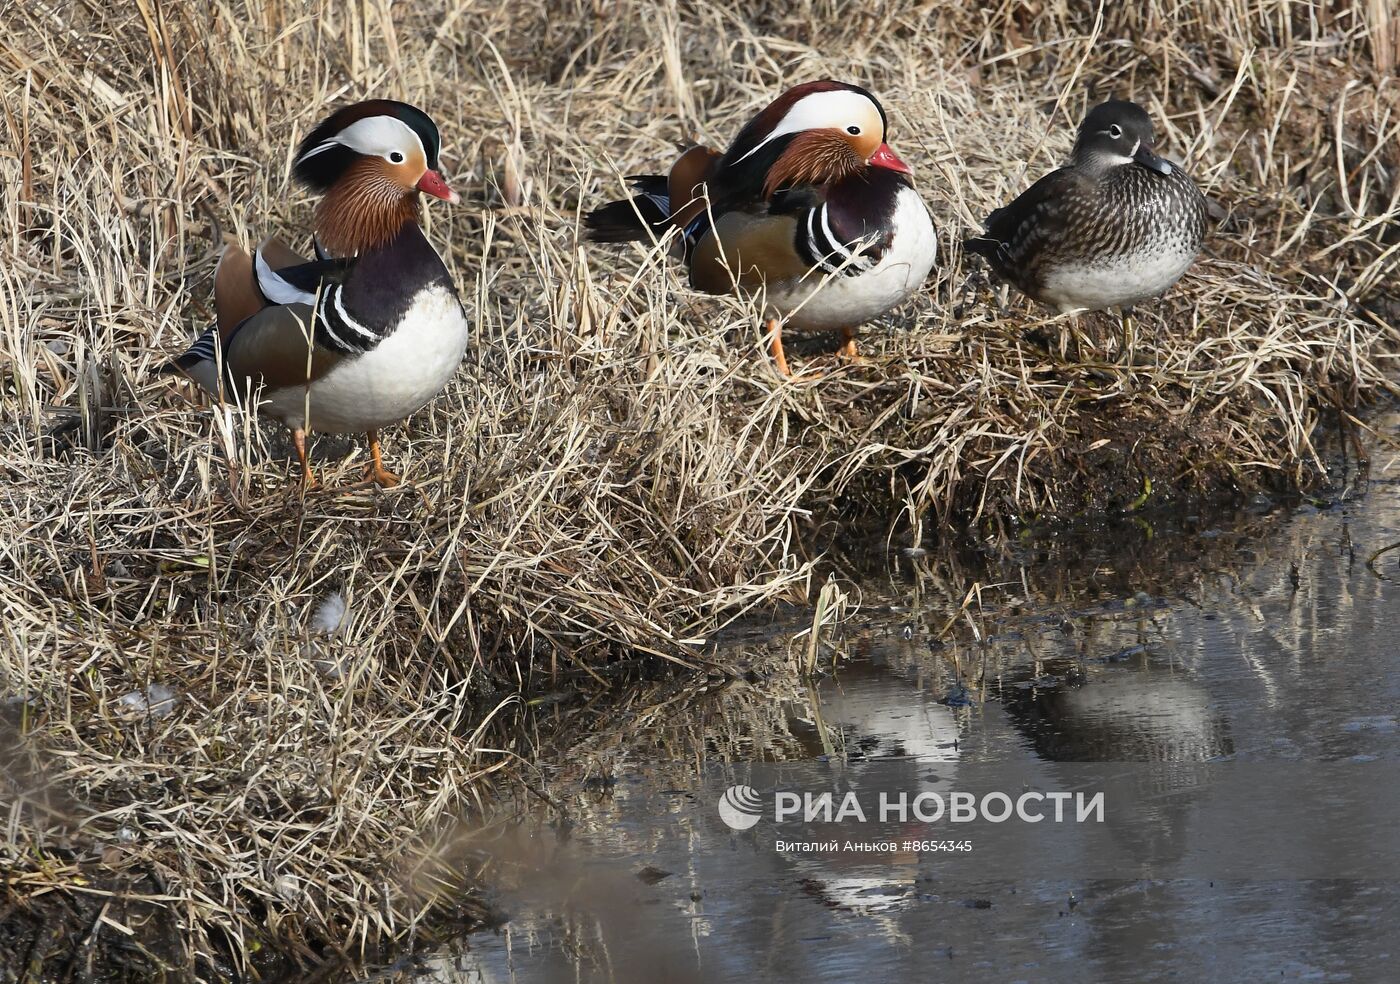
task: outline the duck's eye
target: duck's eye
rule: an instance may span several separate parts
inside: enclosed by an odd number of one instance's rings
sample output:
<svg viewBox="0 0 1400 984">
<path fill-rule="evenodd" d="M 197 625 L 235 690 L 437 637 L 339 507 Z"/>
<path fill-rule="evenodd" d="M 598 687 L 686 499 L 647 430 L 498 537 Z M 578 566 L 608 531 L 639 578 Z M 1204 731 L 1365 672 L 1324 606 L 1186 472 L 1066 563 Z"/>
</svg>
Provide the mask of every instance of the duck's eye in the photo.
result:
<svg viewBox="0 0 1400 984">
<path fill-rule="evenodd" d="M 861 131 L 860 126 L 851 125 L 846 128 L 847 132 L 851 135 L 860 135 Z"/>
<path fill-rule="evenodd" d="M 403 154 L 397 151 L 394 151 L 389 154 L 390 163 L 399 164 L 404 162 L 405 158 Z"/>
<path fill-rule="evenodd" d="M 1110 126 L 1107 132 L 1110 137 L 1114 139 L 1120 138 L 1123 134 L 1121 127 L 1116 124 Z"/>
</svg>

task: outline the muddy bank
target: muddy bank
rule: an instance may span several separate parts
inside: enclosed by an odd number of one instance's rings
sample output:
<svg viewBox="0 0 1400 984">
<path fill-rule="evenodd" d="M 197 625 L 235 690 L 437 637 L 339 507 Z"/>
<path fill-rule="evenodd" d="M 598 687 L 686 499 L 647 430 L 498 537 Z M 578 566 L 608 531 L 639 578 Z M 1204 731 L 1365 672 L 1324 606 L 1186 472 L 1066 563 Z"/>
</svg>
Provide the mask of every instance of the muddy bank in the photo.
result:
<svg viewBox="0 0 1400 984">
<path fill-rule="evenodd" d="M 974 558 L 918 557 L 866 549 L 846 571 L 863 608 L 828 636 L 835 669 L 807 687 L 772 680 L 760 701 L 741 691 L 696 695 L 653 716 L 633 707 L 638 730 L 591 719 L 592 734 L 550 748 L 540 759 L 541 786 L 571 818 L 564 836 L 552 811 L 522 797 L 515 827 L 481 838 L 499 876 L 494 901 L 514 914 L 506 925 L 421 958 L 401 979 L 439 984 L 485 979 L 529 983 L 592 974 L 623 983 L 653 979 L 658 966 L 680 981 L 761 977 L 776 964 L 803 979 L 841 981 L 860 973 L 883 979 L 1174 979 L 1303 976 L 1326 980 L 1383 978 L 1389 957 L 1384 929 L 1400 915 L 1400 891 L 1386 872 L 1360 877 L 1340 859 L 1394 856 L 1396 837 L 1383 815 L 1367 841 L 1348 840 L 1349 822 L 1326 821 L 1329 833 L 1301 842 L 1295 833 L 1344 792 L 1336 768 L 1384 768 L 1400 761 L 1394 646 L 1400 574 L 1393 555 L 1400 529 L 1400 484 L 1393 464 L 1323 500 L 1255 505 L 1244 513 L 1186 515 L 983 546 Z M 1002 858 L 901 852 L 886 856 L 774 847 L 783 823 L 735 832 L 718 824 L 715 807 L 728 785 L 780 774 L 785 787 L 879 784 L 996 771 L 1064 782 L 1092 763 L 1174 765 L 1213 763 L 1236 783 L 1229 822 L 1206 819 L 1201 790 L 1178 784 L 1126 817 L 1113 840 L 1154 871 L 1083 875 L 1092 858 L 1028 855 L 1007 868 Z M 1288 848 L 1262 851 L 1251 875 L 1223 877 L 1229 858 L 1249 849 L 1239 831 Z M 1305 796 L 1277 795 L 1319 776 L 1331 785 Z M 1393 414 L 1376 422 L 1387 438 L 1400 432 Z M 1194 876 L 1174 873 L 1193 857 Z M 766 645 L 755 626 L 749 646 Z"/>
</svg>

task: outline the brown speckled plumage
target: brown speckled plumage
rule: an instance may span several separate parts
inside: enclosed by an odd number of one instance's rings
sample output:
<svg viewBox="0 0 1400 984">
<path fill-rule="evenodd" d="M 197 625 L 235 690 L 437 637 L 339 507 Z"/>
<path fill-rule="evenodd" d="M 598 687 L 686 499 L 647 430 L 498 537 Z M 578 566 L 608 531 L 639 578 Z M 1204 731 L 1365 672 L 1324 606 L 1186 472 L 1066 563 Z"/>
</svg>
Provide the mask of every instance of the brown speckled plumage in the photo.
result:
<svg viewBox="0 0 1400 984">
<path fill-rule="evenodd" d="M 1152 155 L 1152 126 L 1144 111 L 1129 102 L 1110 102 L 1094 109 L 1084 121 L 1071 163 L 1043 177 L 1012 203 L 989 214 L 984 235 L 965 242 L 967 250 L 986 256 L 996 275 L 1034 299 L 1064 311 L 1095 310 L 1131 304 L 1165 292 L 1184 272 L 1201 249 L 1206 227 L 1206 202 L 1196 184 L 1181 168 Z"/>
</svg>

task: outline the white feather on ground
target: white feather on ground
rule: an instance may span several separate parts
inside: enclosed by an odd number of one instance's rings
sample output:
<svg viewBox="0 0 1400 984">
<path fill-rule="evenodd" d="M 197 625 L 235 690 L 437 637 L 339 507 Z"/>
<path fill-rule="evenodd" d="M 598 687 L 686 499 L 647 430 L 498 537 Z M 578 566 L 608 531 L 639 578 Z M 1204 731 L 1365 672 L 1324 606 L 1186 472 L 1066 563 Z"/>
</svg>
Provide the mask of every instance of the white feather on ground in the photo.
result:
<svg viewBox="0 0 1400 984">
<path fill-rule="evenodd" d="M 332 657 L 323 650 L 339 633 L 347 621 L 348 605 L 342 593 L 338 590 L 330 593 L 324 598 L 313 613 L 308 628 L 307 654 L 313 656 L 316 668 L 325 676 L 333 680 L 340 680 L 344 677 L 345 667 L 341 659 Z M 315 639 L 321 636 L 327 637 L 323 644 Z"/>
<path fill-rule="evenodd" d="M 333 591 L 324 598 L 312 616 L 310 627 L 311 634 L 335 635 L 344 622 L 347 611 L 347 604 L 341 591 Z"/>
<path fill-rule="evenodd" d="M 148 686 L 145 691 L 132 691 L 118 698 L 117 704 L 123 713 L 132 716 L 147 714 L 154 718 L 164 718 L 173 712 L 178 696 L 173 688 L 159 683 L 155 683 Z"/>
</svg>

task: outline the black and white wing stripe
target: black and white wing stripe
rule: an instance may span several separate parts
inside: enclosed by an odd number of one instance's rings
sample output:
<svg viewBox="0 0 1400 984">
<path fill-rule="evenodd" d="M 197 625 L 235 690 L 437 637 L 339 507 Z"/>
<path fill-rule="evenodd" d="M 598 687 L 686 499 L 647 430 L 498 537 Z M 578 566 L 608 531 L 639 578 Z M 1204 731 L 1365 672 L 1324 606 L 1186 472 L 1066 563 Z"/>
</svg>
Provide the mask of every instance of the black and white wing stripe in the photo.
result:
<svg viewBox="0 0 1400 984">
<path fill-rule="evenodd" d="M 864 236 L 848 243 L 833 231 L 826 202 L 800 213 L 795 233 L 795 245 L 799 256 L 810 265 L 826 273 L 850 276 L 858 276 L 871 270 L 879 263 L 879 256 L 871 250 L 878 242 L 878 236 Z"/>
<path fill-rule="evenodd" d="M 342 282 L 355 263 L 355 258 L 327 257 L 274 270 L 260 249 L 254 256 L 254 268 L 258 288 L 269 302 L 282 305 L 297 303 L 312 305 L 322 282 Z"/>
<path fill-rule="evenodd" d="M 375 348 L 382 340 L 382 336 L 353 315 L 345 306 L 342 294 L 343 287 L 340 283 L 325 282 L 318 295 L 313 296 L 315 315 L 313 320 L 314 340 L 318 346 L 348 355 L 362 354 Z M 212 368 L 201 373 L 199 367 L 204 364 L 213 365 L 219 361 L 221 346 L 227 346 L 246 320 L 224 337 L 216 325 L 203 332 L 189 348 L 163 367 L 162 371 L 181 371 L 196 374 L 196 379 L 209 390 L 215 385 Z"/>
<path fill-rule="evenodd" d="M 682 230 L 682 252 L 685 262 L 689 265 L 696 245 L 712 227 L 711 214 L 708 210 L 704 210 L 694 217 Z"/>
<path fill-rule="evenodd" d="M 382 339 L 381 335 L 352 314 L 344 305 L 342 276 L 353 262 L 350 258 L 340 259 L 324 254 L 319 241 L 312 240 L 319 257 L 317 261 L 274 270 L 260 251 L 255 255 L 255 273 L 259 289 L 270 302 L 281 305 L 304 304 L 315 309 L 315 335 L 317 343 L 335 351 L 351 354 L 362 353 L 374 348 Z"/>
<path fill-rule="evenodd" d="M 195 380 L 201 387 L 210 392 L 216 392 L 219 384 L 216 367 L 219 363 L 220 346 L 223 341 L 216 325 L 204 331 L 189 348 L 176 357 L 160 366 L 157 371 L 164 373 L 182 373 Z"/>
<path fill-rule="evenodd" d="M 296 267 L 289 268 L 285 271 L 273 270 L 260 249 L 254 255 L 255 275 L 259 289 L 269 302 L 284 305 L 298 303 L 310 305 L 314 303 L 314 288 L 307 290 L 307 284 L 296 282 L 284 275 L 300 268 Z"/>
<path fill-rule="evenodd" d="M 374 329 L 355 317 L 344 305 L 343 284 L 328 281 L 323 283 L 318 298 L 314 299 L 316 306 L 315 331 L 316 342 L 335 351 L 354 354 L 370 351 L 382 341 L 382 336 Z"/>
<path fill-rule="evenodd" d="M 220 336 L 217 326 L 208 329 L 200 335 L 194 343 L 178 358 L 182 362 L 192 364 L 196 362 L 207 360 L 215 360 L 218 353 L 220 342 Z"/>
</svg>

